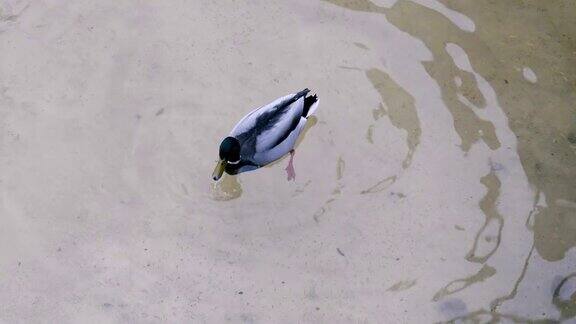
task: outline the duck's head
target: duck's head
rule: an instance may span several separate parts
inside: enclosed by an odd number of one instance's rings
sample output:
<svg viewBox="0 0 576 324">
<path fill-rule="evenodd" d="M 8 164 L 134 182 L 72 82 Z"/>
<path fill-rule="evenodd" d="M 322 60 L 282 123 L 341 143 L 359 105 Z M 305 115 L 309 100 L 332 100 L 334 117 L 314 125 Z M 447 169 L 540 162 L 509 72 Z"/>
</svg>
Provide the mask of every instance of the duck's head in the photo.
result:
<svg viewBox="0 0 576 324">
<path fill-rule="evenodd" d="M 240 143 L 236 138 L 232 137 L 227 137 L 220 143 L 219 155 L 220 159 L 214 171 L 212 176 L 215 181 L 220 179 L 228 164 L 234 164 L 239 163 L 240 159 L 240 151 L 241 147 Z"/>
</svg>

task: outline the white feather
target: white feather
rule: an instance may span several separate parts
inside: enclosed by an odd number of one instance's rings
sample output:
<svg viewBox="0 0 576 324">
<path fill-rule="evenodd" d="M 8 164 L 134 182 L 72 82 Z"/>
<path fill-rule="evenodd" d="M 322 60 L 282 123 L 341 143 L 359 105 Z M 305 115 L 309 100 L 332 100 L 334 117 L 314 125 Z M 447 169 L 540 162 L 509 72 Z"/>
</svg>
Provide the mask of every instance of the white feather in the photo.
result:
<svg viewBox="0 0 576 324">
<path fill-rule="evenodd" d="M 295 119 L 301 118 L 304 104 L 304 97 L 302 97 L 286 107 L 286 111 L 276 123 L 269 129 L 263 132 L 257 136 L 256 149 L 257 152 L 263 152 L 272 148 L 277 143 L 279 139 L 285 136 L 287 132 L 289 132 L 292 125 Z"/>
<path fill-rule="evenodd" d="M 297 126 L 289 135 L 285 140 L 273 148 L 269 150 L 263 152 L 259 152 L 254 155 L 254 161 L 260 165 L 265 165 L 279 159 L 285 155 L 291 150 L 292 150 L 299 136 L 307 122 L 307 118 L 300 117 L 300 120 Z"/>
<path fill-rule="evenodd" d="M 313 115 L 317 108 L 319 104 L 320 99 L 317 99 L 317 101 L 313 103 L 308 112 L 306 116 L 307 117 L 311 116 L 312 115 Z"/>
<path fill-rule="evenodd" d="M 291 94 L 279 98 L 268 104 L 261 107 L 255 109 L 242 118 L 235 126 L 230 133 L 230 136 L 235 136 L 241 134 L 245 132 L 254 126 L 258 117 L 264 113 L 272 109 L 277 105 L 283 101 L 288 99 L 295 94 Z"/>
</svg>

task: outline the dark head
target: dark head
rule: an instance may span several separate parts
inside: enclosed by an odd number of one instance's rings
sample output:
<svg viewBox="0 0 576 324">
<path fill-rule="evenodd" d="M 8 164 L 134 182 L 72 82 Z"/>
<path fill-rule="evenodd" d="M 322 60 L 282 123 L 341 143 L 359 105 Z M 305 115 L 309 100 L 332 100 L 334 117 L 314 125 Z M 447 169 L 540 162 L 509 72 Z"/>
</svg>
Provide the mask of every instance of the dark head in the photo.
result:
<svg viewBox="0 0 576 324">
<path fill-rule="evenodd" d="M 221 160 L 224 160 L 228 162 L 235 163 L 240 160 L 240 142 L 236 138 L 232 137 L 227 137 L 220 143 L 219 155 Z"/>
<path fill-rule="evenodd" d="M 240 162 L 240 148 L 241 150 L 240 142 L 236 138 L 232 137 L 226 137 L 220 144 L 219 154 L 220 160 L 217 165 L 213 173 L 213 178 L 216 182 L 222 175 L 225 169 L 227 164 L 234 164 Z"/>
</svg>

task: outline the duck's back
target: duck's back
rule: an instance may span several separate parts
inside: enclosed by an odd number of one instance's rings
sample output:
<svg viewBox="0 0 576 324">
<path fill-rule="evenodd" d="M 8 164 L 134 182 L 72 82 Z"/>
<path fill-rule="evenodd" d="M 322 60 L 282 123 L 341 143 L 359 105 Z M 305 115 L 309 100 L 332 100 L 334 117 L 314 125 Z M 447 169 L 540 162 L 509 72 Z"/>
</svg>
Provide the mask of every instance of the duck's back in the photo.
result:
<svg viewBox="0 0 576 324">
<path fill-rule="evenodd" d="M 291 94 L 279 98 L 268 104 L 261 107 L 255 109 L 243 117 L 234 127 L 229 135 L 237 138 L 251 133 L 257 130 L 257 126 L 259 119 L 262 120 L 262 115 L 269 112 L 275 110 L 279 106 L 281 106 L 283 102 L 286 102 L 295 95 Z"/>
<path fill-rule="evenodd" d="M 309 90 L 307 89 L 295 94 L 289 95 L 279 98 L 268 104 L 251 112 L 247 115 L 235 126 L 230 135 L 238 139 L 242 146 L 244 155 L 249 156 L 253 153 L 266 151 L 280 143 L 282 139 L 286 137 L 289 132 L 295 128 L 303 112 L 304 104 L 304 97 Z"/>
</svg>

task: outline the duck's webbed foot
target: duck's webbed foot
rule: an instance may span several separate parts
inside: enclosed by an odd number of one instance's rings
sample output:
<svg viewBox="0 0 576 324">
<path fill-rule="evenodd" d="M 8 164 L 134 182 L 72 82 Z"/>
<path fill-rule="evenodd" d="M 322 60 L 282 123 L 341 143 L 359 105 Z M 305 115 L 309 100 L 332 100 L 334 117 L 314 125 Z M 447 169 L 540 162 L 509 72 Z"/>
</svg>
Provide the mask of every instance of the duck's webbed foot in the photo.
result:
<svg viewBox="0 0 576 324">
<path fill-rule="evenodd" d="M 295 152 L 296 151 L 292 150 L 290 152 L 290 159 L 286 168 L 285 169 L 287 173 L 287 179 L 288 181 L 293 180 L 295 180 L 295 176 L 296 176 L 293 164 L 293 159 Z"/>
</svg>

